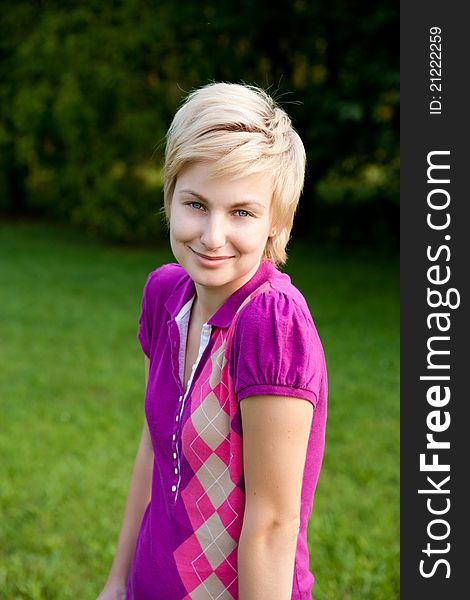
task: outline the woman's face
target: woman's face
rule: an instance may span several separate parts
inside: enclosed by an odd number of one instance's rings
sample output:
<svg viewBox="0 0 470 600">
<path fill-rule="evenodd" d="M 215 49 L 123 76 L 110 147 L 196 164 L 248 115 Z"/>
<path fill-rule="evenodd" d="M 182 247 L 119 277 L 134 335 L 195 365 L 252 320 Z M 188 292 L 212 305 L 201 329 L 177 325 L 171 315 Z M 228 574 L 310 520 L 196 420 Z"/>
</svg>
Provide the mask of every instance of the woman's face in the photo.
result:
<svg viewBox="0 0 470 600">
<path fill-rule="evenodd" d="M 170 226 L 170 243 L 174 255 L 196 284 L 210 288 L 226 286 L 235 290 L 252 277 L 260 264 L 268 237 L 273 234 L 271 214 L 272 185 L 264 178 L 258 175 L 251 175 L 237 179 L 224 176 L 211 179 L 209 175 L 210 162 L 201 162 L 184 169 L 177 178 L 171 203 Z"/>
</svg>

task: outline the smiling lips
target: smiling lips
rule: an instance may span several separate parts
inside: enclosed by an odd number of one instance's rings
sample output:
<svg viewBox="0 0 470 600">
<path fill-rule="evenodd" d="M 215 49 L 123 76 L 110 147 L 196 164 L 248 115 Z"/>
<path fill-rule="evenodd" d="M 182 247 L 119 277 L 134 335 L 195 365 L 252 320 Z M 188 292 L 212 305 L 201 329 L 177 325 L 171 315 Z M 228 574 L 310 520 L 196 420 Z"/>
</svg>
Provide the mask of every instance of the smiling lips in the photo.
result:
<svg viewBox="0 0 470 600">
<path fill-rule="evenodd" d="M 229 256 L 211 257 L 197 252 L 191 248 L 190 248 L 194 253 L 204 259 L 212 261 L 219 261 L 228 259 L 233 257 Z"/>
</svg>

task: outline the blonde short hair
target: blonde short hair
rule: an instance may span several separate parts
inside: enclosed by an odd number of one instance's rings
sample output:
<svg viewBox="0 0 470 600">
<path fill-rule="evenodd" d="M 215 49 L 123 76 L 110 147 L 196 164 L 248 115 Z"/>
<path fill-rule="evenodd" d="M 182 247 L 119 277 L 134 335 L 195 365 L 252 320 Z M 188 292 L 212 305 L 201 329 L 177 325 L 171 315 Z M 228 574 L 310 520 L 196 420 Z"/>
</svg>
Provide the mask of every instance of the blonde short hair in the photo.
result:
<svg viewBox="0 0 470 600">
<path fill-rule="evenodd" d="M 294 216 L 304 184 L 306 158 L 304 146 L 289 117 L 264 90 L 253 86 L 229 83 L 211 83 L 190 93 L 176 113 L 167 133 L 164 170 L 164 211 L 168 223 L 170 218 L 171 201 L 178 174 L 186 167 L 201 161 L 215 161 L 211 176 L 229 175 L 237 178 L 255 173 L 266 175 L 271 179 L 273 186 L 272 211 L 275 236 L 268 238 L 263 257 L 277 264 L 283 264 L 287 261 L 286 247 L 290 237 Z"/>
</svg>

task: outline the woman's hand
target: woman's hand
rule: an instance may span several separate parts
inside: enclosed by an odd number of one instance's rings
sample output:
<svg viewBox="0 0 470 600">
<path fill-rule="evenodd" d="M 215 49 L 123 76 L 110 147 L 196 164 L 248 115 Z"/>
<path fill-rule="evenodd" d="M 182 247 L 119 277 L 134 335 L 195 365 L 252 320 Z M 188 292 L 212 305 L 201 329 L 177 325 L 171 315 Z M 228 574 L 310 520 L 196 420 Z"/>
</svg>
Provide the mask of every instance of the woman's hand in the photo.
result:
<svg viewBox="0 0 470 600">
<path fill-rule="evenodd" d="M 126 587 L 121 584 L 106 584 L 100 595 L 98 596 L 97 600 L 126 600 Z"/>
</svg>

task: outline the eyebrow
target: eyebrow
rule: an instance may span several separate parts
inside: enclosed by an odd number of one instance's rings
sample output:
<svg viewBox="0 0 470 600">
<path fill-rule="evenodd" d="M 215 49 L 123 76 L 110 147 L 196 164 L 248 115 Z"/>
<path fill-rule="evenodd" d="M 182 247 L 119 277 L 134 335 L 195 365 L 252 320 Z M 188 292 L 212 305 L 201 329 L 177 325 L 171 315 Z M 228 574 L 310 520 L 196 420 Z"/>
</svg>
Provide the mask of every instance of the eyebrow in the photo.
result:
<svg viewBox="0 0 470 600">
<path fill-rule="evenodd" d="M 248 199 L 244 201 L 238 201 L 227 207 L 231 209 L 242 207 L 246 207 L 248 206 L 253 207 L 257 207 L 262 209 L 266 208 L 264 205 L 254 200 Z M 188 194 L 193 196 L 202 201 L 208 204 L 212 204 L 207 198 L 200 194 L 192 190 L 188 189 L 181 189 L 180 193 Z"/>
</svg>

